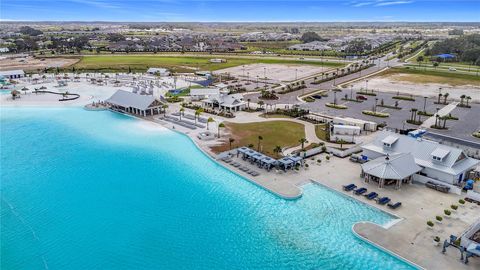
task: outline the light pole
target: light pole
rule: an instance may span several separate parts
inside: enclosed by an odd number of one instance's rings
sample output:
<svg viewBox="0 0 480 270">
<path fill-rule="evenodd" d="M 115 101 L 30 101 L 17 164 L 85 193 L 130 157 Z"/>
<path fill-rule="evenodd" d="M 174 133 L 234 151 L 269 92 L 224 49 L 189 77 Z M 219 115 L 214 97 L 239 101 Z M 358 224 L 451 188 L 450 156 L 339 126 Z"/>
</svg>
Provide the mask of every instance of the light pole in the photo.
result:
<svg viewBox="0 0 480 270">
<path fill-rule="evenodd" d="M 295 80 L 297 80 L 297 67 L 295 70 Z"/>
<path fill-rule="evenodd" d="M 368 92 L 368 80 L 365 80 L 366 90 L 365 92 Z"/>
<path fill-rule="evenodd" d="M 353 100 L 353 85 L 350 85 L 350 99 Z"/>
<path fill-rule="evenodd" d="M 426 102 L 428 97 L 425 96 L 424 99 L 424 109 L 423 107 L 424 111 L 423 109 L 424 113 L 426 113 Z"/>
<path fill-rule="evenodd" d="M 266 79 L 266 67 L 264 67 L 264 79 Z"/>
</svg>

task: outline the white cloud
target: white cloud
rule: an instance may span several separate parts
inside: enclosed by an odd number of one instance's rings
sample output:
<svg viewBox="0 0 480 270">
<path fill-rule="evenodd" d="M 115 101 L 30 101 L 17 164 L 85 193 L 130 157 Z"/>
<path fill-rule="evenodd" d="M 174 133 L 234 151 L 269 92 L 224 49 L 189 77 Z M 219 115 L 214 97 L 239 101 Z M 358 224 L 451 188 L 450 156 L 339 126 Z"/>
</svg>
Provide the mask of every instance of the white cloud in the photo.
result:
<svg viewBox="0 0 480 270">
<path fill-rule="evenodd" d="M 412 0 L 375 0 L 373 1 L 353 1 L 349 2 L 349 5 L 353 7 L 358 7 L 371 6 L 375 7 L 388 6 L 394 5 L 409 4 L 415 2 Z"/>
<path fill-rule="evenodd" d="M 403 1 L 393 1 L 383 2 L 383 1 L 376 4 L 374 5 L 377 6 L 389 6 L 394 5 L 409 4 L 414 2 L 412 1 L 405 1 L 401 0 Z"/>
<path fill-rule="evenodd" d="M 69 0 L 72 2 L 88 5 L 100 8 L 109 9 L 116 9 L 121 7 L 118 5 L 112 4 L 111 2 L 100 0 Z"/>
</svg>

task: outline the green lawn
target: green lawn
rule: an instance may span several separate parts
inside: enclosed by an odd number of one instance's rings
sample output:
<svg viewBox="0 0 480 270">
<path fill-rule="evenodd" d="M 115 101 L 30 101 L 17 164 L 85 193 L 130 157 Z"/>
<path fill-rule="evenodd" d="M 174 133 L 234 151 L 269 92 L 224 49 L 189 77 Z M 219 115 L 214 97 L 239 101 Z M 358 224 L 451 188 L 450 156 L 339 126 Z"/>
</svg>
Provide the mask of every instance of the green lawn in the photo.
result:
<svg viewBox="0 0 480 270">
<path fill-rule="evenodd" d="M 275 121 L 252 123 L 242 123 L 244 124 L 226 122 L 225 124 L 231 135 L 235 140 L 233 147 L 245 146 L 250 144 L 254 144 L 254 149 L 257 150 L 258 136 L 262 136 L 264 138 L 261 142 L 261 152 L 270 156 L 276 156 L 273 150 L 277 145 L 283 147 L 292 147 L 300 144 L 299 140 L 305 137 L 305 128 L 303 124 L 287 121 L 282 121 Z M 218 152 L 227 150 L 230 144 L 226 143 L 225 145 L 214 147 L 213 150 Z"/>
<path fill-rule="evenodd" d="M 449 71 L 433 70 L 429 70 L 406 68 L 392 68 L 380 74 L 379 76 L 389 76 L 402 74 L 403 75 L 407 75 L 409 76 L 396 77 L 394 78 L 398 80 L 411 82 L 416 83 L 434 83 L 456 85 L 478 85 L 480 82 L 480 76 L 471 75 L 467 74 L 459 73 Z"/>
<path fill-rule="evenodd" d="M 320 65 L 334 67 L 343 66 L 343 63 L 331 62 L 323 62 L 305 61 L 293 59 L 263 59 L 259 57 L 255 58 L 227 58 L 227 63 L 210 63 L 208 59 L 215 58 L 219 56 L 207 56 L 203 57 L 199 56 L 181 56 L 141 55 L 93 55 L 91 56 L 82 56 L 81 60 L 74 65 L 77 70 L 95 70 L 107 72 L 112 71 L 127 71 L 129 67 L 135 71 L 144 71 L 150 67 L 162 67 L 170 69 L 175 72 L 191 72 L 196 69 L 203 70 L 208 70 L 212 71 L 225 68 L 255 63 L 276 64 L 302 64 L 319 66 Z"/>
<path fill-rule="evenodd" d="M 318 124 L 320 125 L 315 125 L 315 132 L 317 136 L 320 140 L 327 141 L 327 137 L 326 124 Z"/>
</svg>

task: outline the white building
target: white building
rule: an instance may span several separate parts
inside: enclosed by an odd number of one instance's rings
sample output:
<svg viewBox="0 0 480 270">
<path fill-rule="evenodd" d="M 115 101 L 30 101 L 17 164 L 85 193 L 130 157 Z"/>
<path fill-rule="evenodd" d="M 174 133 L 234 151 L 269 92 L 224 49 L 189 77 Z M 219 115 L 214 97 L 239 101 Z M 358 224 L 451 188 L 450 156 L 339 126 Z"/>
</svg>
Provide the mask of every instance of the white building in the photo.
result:
<svg viewBox="0 0 480 270">
<path fill-rule="evenodd" d="M 428 181 L 449 185 L 453 187 L 462 186 L 463 182 L 468 178 L 469 172 L 473 170 L 480 162 L 480 160 L 474 159 L 467 156 L 462 149 L 455 148 L 420 138 L 415 138 L 387 131 L 382 131 L 371 143 L 361 146 L 363 150 L 362 154 L 370 159 L 374 159 L 388 155 L 390 156 L 402 153 L 409 153 L 413 155 L 416 164 L 423 169 L 413 176 L 413 180 L 419 182 L 424 183 Z"/>
<path fill-rule="evenodd" d="M 360 127 L 356 126 L 348 125 L 338 125 L 334 124 L 331 129 L 330 136 L 330 140 L 333 141 L 337 141 L 342 140 L 348 142 L 355 142 L 356 136 L 358 136 L 362 133 Z"/>
<path fill-rule="evenodd" d="M 149 68 L 147 71 L 148 74 L 154 75 L 165 76 L 169 76 L 170 74 L 169 70 L 164 68 Z"/>
<path fill-rule="evenodd" d="M 376 131 L 377 127 L 377 123 L 371 121 L 367 121 L 359 119 L 347 117 L 336 117 L 332 119 L 333 124 L 341 125 L 345 125 L 358 126 L 363 131 Z"/>
<path fill-rule="evenodd" d="M 25 77 L 25 72 L 22 70 L 8 70 L 6 71 L 0 71 L 0 76 L 2 76 L 9 79 L 16 79 Z"/>
<path fill-rule="evenodd" d="M 243 110 L 246 106 L 246 104 L 243 100 L 243 95 L 239 94 L 233 94 L 229 95 L 221 94 L 217 96 L 212 96 L 202 102 L 204 107 L 213 108 L 219 108 L 220 110 L 224 110 L 230 112 Z"/>
<path fill-rule="evenodd" d="M 194 100 L 200 100 L 210 98 L 208 97 L 219 96 L 220 94 L 220 89 L 218 88 L 191 88 L 190 91 L 190 95 L 193 101 Z"/>
<path fill-rule="evenodd" d="M 152 96 L 148 95 L 143 95 L 137 94 L 123 90 L 117 90 L 109 99 L 105 100 L 112 110 L 119 111 L 125 113 L 129 113 L 142 116 L 153 115 L 161 113 L 163 103 Z"/>
<path fill-rule="evenodd" d="M 226 59 L 216 58 L 214 59 L 210 59 L 209 62 L 214 63 L 224 63 L 228 61 Z"/>
</svg>

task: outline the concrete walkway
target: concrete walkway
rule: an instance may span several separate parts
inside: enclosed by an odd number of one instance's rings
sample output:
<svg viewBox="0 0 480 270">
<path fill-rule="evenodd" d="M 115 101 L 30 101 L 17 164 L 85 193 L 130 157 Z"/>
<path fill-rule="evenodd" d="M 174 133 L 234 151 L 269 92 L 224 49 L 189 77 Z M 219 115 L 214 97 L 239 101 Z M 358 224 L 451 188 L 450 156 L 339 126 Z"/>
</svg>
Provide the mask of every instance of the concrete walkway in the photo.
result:
<svg viewBox="0 0 480 270">
<path fill-rule="evenodd" d="M 452 102 L 450 103 L 439 110 L 438 113 L 435 114 L 431 117 L 427 119 L 422 123 L 421 127 L 425 128 L 429 128 L 433 125 L 435 124 L 437 114 L 441 117 L 447 115 L 453 111 L 459 103 L 457 102 Z"/>
</svg>

